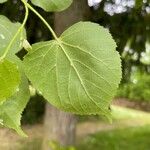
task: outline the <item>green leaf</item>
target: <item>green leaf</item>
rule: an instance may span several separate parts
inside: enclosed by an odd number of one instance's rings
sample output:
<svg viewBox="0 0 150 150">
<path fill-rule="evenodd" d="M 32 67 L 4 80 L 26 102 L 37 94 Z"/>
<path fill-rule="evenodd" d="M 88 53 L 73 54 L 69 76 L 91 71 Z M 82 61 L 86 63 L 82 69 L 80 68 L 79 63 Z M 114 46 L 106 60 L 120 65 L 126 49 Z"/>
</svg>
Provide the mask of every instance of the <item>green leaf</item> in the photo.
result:
<svg viewBox="0 0 150 150">
<path fill-rule="evenodd" d="M 79 22 L 71 27 L 62 34 L 58 41 L 54 40 L 53 41 L 45 42 L 38 43 L 32 46 L 32 50 L 28 53 L 24 59 L 24 65 L 26 74 L 33 84 L 51 104 L 62 110 L 78 114 L 101 114 L 108 115 L 109 113 L 108 107 L 110 105 L 119 83 L 121 78 L 121 64 L 120 57 L 116 50 L 116 45 L 109 32 L 105 29 L 97 24 L 88 22 Z"/>
<path fill-rule="evenodd" d="M 0 103 L 2 102 L 11 96 L 15 93 L 19 85 L 20 81 L 20 75 L 18 70 L 18 66 L 15 64 L 7 60 L 1 60 L 0 63 Z"/>
<path fill-rule="evenodd" d="M 22 71 L 21 70 L 22 75 L 21 76 L 21 82 L 17 92 L 10 98 L 1 105 L 0 106 L 0 120 L 2 120 L 2 124 L 7 127 L 8 127 L 17 131 L 20 135 L 25 137 L 26 136 L 24 132 L 22 130 L 20 126 L 21 114 L 23 111 L 30 97 L 28 85 L 28 81 L 26 77 Z"/>
<path fill-rule="evenodd" d="M 3 3 L 7 1 L 8 0 L 0 0 L 0 3 Z"/>
<path fill-rule="evenodd" d="M 49 12 L 60 11 L 64 10 L 70 6 L 72 2 L 72 0 L 31 0 L 31 2 L 35 5 L 40 7 L 44 9 L 44 10 Z"/>
<path fill-rule="evenodd" d="M 20 23 L 13 23 L 8 19 L 4 16 L 0 15 L 0 56 L 2 56 L 2 55 L 10 42 L 14 36 L 21 25 Z M 8 56 L 11 56 L 18 52 L 22 47 L 21 42 L 21 40 L 26 38 L 26 36 L 25 29 L 23 32 L 19 34 L 19 35 L 13 44 L 8 54 Z"/>
</svg>

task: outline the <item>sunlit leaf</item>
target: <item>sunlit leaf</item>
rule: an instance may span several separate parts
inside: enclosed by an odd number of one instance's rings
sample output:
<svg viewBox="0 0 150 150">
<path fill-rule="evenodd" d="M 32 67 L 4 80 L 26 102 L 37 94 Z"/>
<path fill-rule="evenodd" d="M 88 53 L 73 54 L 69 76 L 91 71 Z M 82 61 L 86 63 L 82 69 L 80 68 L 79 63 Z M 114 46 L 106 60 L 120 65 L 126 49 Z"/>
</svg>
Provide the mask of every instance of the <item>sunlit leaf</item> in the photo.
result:
<svg viewBox="0 0 150 150">
<path fill-rule="evenodd" d="M 14 63 L 11 62 L 7 60 L 1 60 L 0 63 L 0 102 L 2 102 L 11 96 L 15 93 L 19 85 L 20 81 L 20 75 L 18 70 L 18 66 Z"/>
<path fill-rule="evenodd" d="M 29 91 L 28 85 L 28 81 L 23 72 L 21 71 L 19 72 L 23 75 L 21 75 L 21 82 L 19 88 L 18 88 L 16 93 L 10 98 L 1 105 L 0 106 L 0 120 L 1 120 L 3 125 L 10 128 L 15 130 L 22 136 L 26 136 L 25 134 L 22 130 L 20 126 L 21 115 L 28 101 L 30 96 Z"/>
</svg>

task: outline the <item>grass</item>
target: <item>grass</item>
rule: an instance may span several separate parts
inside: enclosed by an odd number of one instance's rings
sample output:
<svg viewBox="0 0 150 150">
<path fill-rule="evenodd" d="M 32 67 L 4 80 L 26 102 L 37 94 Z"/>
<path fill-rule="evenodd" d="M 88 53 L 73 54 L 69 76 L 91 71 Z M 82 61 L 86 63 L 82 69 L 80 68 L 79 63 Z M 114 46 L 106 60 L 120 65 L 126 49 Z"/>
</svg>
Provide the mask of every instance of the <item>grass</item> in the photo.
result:
<svg viewBox="0 0 150 150">
<path fill-rule="evenodd" d="M 128 121 L 130 122 L 129 125 L 135 125 L 131 122 L 134 121 L 135 121 L 139 123 L 139 125 L 146 124 L 150 124 L 150 113 L 142 111 L 129 108 L 123 107 L 112 105 L 111 108 L 112 119 L 112 123 L 115 125 L 116 122 L 119 122 L 120 125 L 121 122 L 125 123 L 125 127 L 126 126 L 126 122 Z M 96 116 L 90 115 L 92 116 L 79 116 L 79 123 L 83 123 L 87 121 L 94 122 L 100 122 L 108 124 L 110 123 L 108 119 L 103 116 L 94 115 Z"/>
<path fill-rule="evenodd" d="M 77 150 L 150 150 L 150 126 L 146 125 L 147 126 L 137 127 L 131 127 L 120 129 L 116 129 L 109 131 L 100 132 L 89 136 L 84 139 L 84 141 L 77 146 Z"/>
<path fill-rule="evenodd" d="M 145 112 L 138 110 L 136 110 L 128 108 L 118 106 L 114 106 L 113 104 L 112 109 L 112 117 L 114 121 L 116 120 L 121 121 L 119 120 L 134 119 L 139 119 L 143 122 L 146 123 L 150 123 L 150 113 Z"/>
<path fill-rule="evenodd" d="M 137 110 L 127 108 L 116 106 L 112 106 L 112 113 L 113 123 L 114 124 L 110 125 L 114 127 L 108 130 L 97 132 L 94 134 L 85 137 L 83 141 L 79 143 L 76 149 L 79 150 L 150 150 L 150 113 L 145 112 Z M 98 121 L 98 117 L 96 117 L 97 119 Z M 100 121 L 101 123 L 101 119 L 100 117 Z"/>
<path fill-rule="evenodd" d="M 81 117 L 84 119 L 77 125 L 80 125 L 76 127 L 82 131 L 86 131 L 86 133 L 89 133 L 82 136 L 78 136 L 77 138 L 78 144 L 76 148 L 60 149 L 60 148 L 55 150 L 150 150 L 150 113 L 148 113 L 131 109 L 121 107 L 117 106 L 112 106 L 112 113 L 113 123 L 112 125 L 106 121 L 102 121 L 102 118 L 98 116 L 94 117 Z M 29 137 L 28 139 L 24 139 L 20 137 L 16 138 L 17 137 L 12 135 L 14 134 L 10 134 L 10 139 L 6 139 L 5 140 L 6 136 L 1 136 L 0 141 L 0 150 L 2 149 L 23 150 L 41 150 L 42 142 L 42 133 L 43 129 L 42 126 L 38 126 L 34 125 L 34 126 L 26 128 Z M 9 141 L 7 146 L 3 147 L 2 144 L 6 142 L 6 141 Z M 89 135 L 90 128 L 91 129 L 96 129 L 91 133 L 95 133 L 93 134 Z M 9 135 L 6 131 L 8 138 L 9 136 Z M 82 128 L 84 124 L 87 124 Z M 79 133 L 83 134 L 82 132 Z M 12 140 L 13 138 L 14 137 L 14 140 Z"/>
<path fill-rule="evenodd" d="M 27 141 L 27 142 L 20 140 L 22 141 L 18 141 L 20 142 L 19 146 L 20 145 L 18 149 L 16 150 L 42 150 L 42 139 L 40 138 L 35 138 L 30 141 Z"/>
</svg>

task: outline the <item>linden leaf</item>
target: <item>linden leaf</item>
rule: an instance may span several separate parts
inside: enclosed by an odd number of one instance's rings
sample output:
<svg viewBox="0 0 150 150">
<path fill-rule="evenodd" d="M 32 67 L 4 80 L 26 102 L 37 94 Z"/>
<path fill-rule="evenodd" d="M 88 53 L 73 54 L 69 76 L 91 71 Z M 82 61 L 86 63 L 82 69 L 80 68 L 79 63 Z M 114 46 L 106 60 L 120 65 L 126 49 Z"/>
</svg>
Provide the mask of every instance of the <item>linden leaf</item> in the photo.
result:
<svg viewBox="0 0 150 150">
<path fill-rule="evenodd" d="M 71 5 L 72 1 L 73 0 L 31 0 L 31 2 L 35 5 L 40 7 L 44 9 L 44 10 L 49 12 L 60 11 L 64 10 Z"/>
<path fill-rule="evenodd" d="M 0 15 L 0 56 L 2 56 L 2 55 L 10 42 L 14 36 L 21 25 L 20 23 L 13 23 L 8 19 L 4 16 Z M 26 34 L 24 29 L 23 32 L 19 34 L 17 38 L 11 47 L 11 49 L 7 55 L 12 57 L 12 55 L 13 55 L 19 51 L 22 47 L 21 42 L 21 40 L 26 38 Z"/>
<path fill-rule="evenodd" d="M 10 98 L 1 105 L 0 106 L 0 120 L 2 120 L 3 125 L 9 128 L 16 130 L 16 132 L 20 135 L 25 137 L 26 136 L 24 132 L 22 130 L 20 126 L 21 115 L 25 107 L 26 106 L 29 99 L 30 98 L 28 85 L 28 81 L 24 74 L 22 74 L 21 83 L 16 93 Z"/>
<path fill-rule="evenodd" d="M 25 56 L 24 61 L 25 72 L 27 76 L 32 83 L 42 94 L 49 102 L 58 108 L 65 111 L 74 113 L 79 114 L 100 114 L 109 115 L 109 110 L 108 108 L 112 100 L 117 88 L 121 78 L 121 64 L 120 57 L 116 49 L 116 45 L 109 32 L 105 29 L 97 24 L 88 22 L 79 22 L 68 29 L 63 33 L 59 39 L 47 42 L 43 42 L 32 45 L 32 50 Z"/>
<path fill-rule="evenodd" d="M 0 102 L 2 102 L 11 96 L 15 93 L 19 85 L 20 81 L 20 75 L 18 70 L 18 66 L 15 64 L 7 60 L 1 60 L 0 63 Z"/>
</svg>

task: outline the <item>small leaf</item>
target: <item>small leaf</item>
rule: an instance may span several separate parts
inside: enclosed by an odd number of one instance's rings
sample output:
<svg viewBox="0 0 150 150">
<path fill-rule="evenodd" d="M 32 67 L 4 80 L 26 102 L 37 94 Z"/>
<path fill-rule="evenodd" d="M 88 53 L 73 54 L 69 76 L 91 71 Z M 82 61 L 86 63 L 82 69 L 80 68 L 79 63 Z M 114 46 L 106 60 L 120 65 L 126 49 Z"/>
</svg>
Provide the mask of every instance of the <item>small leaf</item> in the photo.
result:
<svg viewBox="0 0 150 150">
<path fill-rule="evenodd" d="M 121 78 L 121 64 L 120 57 L 116 50 L 116 45 L 109 32 L 105 29 L 97 24 L 88 22 L 79 22 L 71 27 L 62 34 L 58 41 L 54 40 L 53 41 L 45 42 L 38 43 L 32 46 L 32 50 L 25 56 L 24 63 L 25 71 L 27 76 L 33 84 L 42 94 L 50 103 L 62 110 L 78 114 L 100 114 L 109 115 L 109 110 L 108 108 L 112 100 L 117 88 Z"/>
<path fill-rule="evenodd" d="M 0 0 L 0 3 L 3 3 L 7 1 L 8 0 Z"/>
<path fill-rule="evenodd" d="M 49 12 L 60 11 L 64 10 L 71 5 L 72 1 L 73 0 L 31 0 L 31 2 L 35 5 L 40 7 L 44 9 L 44 10 Z"/>
<path fill-rule="evenodd" d="M 21 76 L 21 82 L 19 87 L 16 93 L 10 98 L 1 105 L 0 106 L 0 120 L 2 120 L 3 125 L 12 129 L 16 130 L 20 135 L 25 137 L 26 136 L 24 132 L 22 130 L 20 126 L 21 114 L 23 111 L 30 97 L 28 85 L 28 81 L 23 72 L 21 70 L 22 75 Z"/>
<path fill-rule="evenodd" d="M 15 93 L 19 85 L 20 81 L 20 76 L 17 65 L 7 60 L 1 60 L 0 63 L 0 102 L 2 102 L 11 96 Z"/>
<path fill-rule="evenodd" d="M 8 19 L 4 16 L 0 15 L 0 56 L 2 56 L 2 55 L 10 42 L 16 33 L 19 28 L 21 24 L 19 23 L 13 23 Z M 11 56 L 18 52 L 22 47 L 21 43 L 22 41 L 20 40 L 25 39 L 26 39 L 26 34 L 24 29 L 22 34 L 21 32 L 13 44 L 8 54 L 8 56 Z"/>
</svg>

